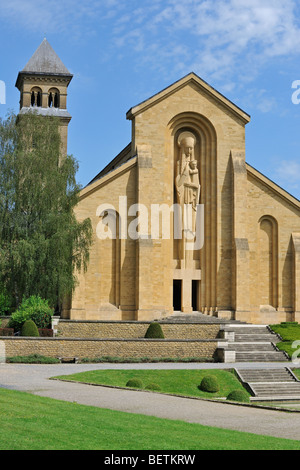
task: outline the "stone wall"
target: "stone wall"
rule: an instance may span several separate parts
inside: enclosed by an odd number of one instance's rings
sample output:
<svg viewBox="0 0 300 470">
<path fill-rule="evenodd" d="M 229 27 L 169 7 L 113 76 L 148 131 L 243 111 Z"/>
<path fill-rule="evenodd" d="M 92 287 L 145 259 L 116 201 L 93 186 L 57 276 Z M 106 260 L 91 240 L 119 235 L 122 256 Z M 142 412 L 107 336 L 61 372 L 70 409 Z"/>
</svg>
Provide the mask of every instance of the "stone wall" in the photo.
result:
<svg viewBox="0 0 300 470">
<path fill-rule="evenodd" d="M 60 320 L 57 327 L 57 333 L 58 337 L 71 338 L 120 338 L 124 339 L 129 338 L 135 339 L 144 337 L 150 322 L 109 322 Z M 166 323 L 160 322 L 161 326 L 166 339 L 176 339 L 180 340 L 187 339 L 217 339 L 220 328 L 220 324 L 203 324 L 191 323 L 187 324 L 173 323 Z"/>
<path fill-rule="evenodd" d="M 0 337 L 0 343 L 5 345 L 5 353 L 6 357 L 20 356 L 27 356 L 31 354 L 38 354 L 49 357 L 64 358 L 97 358 L 105 356 L 128 358 L 178 358 L 202 357 L 213 359 L 216 353 L 218 346 L 224 344 L 215 340 L 181 340 L 123 339 L 99 339 L 49 338 Z"/>
</svg>

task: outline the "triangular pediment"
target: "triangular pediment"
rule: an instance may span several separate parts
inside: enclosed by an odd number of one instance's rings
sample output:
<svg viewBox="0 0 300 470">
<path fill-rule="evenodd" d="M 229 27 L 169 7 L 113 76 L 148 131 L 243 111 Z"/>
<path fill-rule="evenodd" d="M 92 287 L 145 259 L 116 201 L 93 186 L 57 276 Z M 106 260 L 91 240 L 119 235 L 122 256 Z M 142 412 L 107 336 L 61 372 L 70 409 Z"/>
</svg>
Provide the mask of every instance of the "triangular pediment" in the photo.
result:
<svg viewBox="0 0 300 470">
<path fill-rule="evenodd" d="M 193 72 L 192 72 L 155 95 L 133 107 L 127 112 L 126 119 L 132 120 L 134 117 L 167 98 L 181 89 L 186 86 L 193 85 L 201 93 L 217 101 L 230 111 L 233 114 L 241 119 L 245 124 L 250 122 L 250 115 L 244 111 L 224 96 Z"/>
</svg>

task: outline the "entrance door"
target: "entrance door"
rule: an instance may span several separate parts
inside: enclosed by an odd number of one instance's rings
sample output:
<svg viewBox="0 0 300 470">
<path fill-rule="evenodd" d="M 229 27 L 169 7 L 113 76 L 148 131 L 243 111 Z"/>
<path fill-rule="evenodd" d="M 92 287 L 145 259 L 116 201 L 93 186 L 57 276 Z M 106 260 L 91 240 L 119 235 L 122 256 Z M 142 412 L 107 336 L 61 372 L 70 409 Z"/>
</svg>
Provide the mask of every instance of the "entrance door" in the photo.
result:
<svg viewBox="0 0 300 470">
<path fill-rule="evenodd" d="M 181 311 L 182 299 L 182 281 L 180 280 L 173 280 L 173 305 L 174 311 Z"/>
<path fill-rule="evenodd" d="M 195 280 L 193 280 L 192 283 L 192 305 L 193 311 L 198 311 L 198 295 L 199 281 Z"/>
</svg>

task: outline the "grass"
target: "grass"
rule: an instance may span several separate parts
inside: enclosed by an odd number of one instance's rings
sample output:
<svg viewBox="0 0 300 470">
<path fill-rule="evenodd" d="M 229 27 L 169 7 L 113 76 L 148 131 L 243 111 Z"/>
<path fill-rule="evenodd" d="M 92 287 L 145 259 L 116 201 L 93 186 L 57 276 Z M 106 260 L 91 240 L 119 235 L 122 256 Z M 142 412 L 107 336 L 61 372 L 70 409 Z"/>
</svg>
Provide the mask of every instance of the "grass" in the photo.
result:
<svg viewBox="0 0 300 470">
<path fill-rule="evenodd" d="M 298 367 L 297 369 L 293 369 L 293 372 L 298 379 L 300 380 L 300 370 Z"/>
<path fill-rule="evenodd" d="M 0 450 L 143 450 L 276 450 L 300 450 L 300 441 L 276 438 L 222 429 L 141 415 L 109 410 L 41 397 L 18 391 L 0 389 Z"/>
<path fill-rule="evenodd" d="M 277 347 L 282 351 L 285 351 L 288 355 L 291 360 L 293 354 L 299 349 L 299 345 L 293 345 L 297 347 L 292 347 L 295 340 L 296 341 L 300 341 L 300 325 L 296 322 L 283 322 L 280 324 L 270 325 L 270 327 L 273 331 L 281 336 L 282 340 L 281 342 L 277 343 Z"/>
<path fill-rule="evenodd" d="M 128 370 L 95 370 L 71 375 L 55 377 L 62 380 L 66 380 L 110 386 L 125 387 L 128 380 L 133 379 L 140 379 L 143 383 L 144 387 L 151 383 L 156 383 L 160 388 L 162 393 L 203 398 L 211 398 L 226 397 L 233 390 L 244 390 L 242 385 L 233 373 L 227 370 Z M 218 381 L 220 389 L 217 393 L 211 393 L 202 391 L 198 388 L 204 376 L 213 375 Z"/>
</svg>

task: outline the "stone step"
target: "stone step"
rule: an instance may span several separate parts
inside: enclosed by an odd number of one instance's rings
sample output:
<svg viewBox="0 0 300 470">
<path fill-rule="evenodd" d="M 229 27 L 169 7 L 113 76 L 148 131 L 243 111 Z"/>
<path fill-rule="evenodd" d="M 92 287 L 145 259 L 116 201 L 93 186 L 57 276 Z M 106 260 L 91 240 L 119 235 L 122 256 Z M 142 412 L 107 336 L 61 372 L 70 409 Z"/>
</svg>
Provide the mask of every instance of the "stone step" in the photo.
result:
<svg viewBox="0 0 300 470">
<path fill-rule="evenodd" d="M 272 352 L 236 352 L 236 362 L 279 362 L 286 361 L 288 360 L 284 353 L 280 351 L 276 351 Z"/>
<path fill-rule="evenodd" d="M 245 334 L 235 333 L 235 337 L 234 338 L 235 342 L 278 342 L 280 341 L 277 335 L 267 334 L 255 334 L 257 335 L 251 334 Z"/>
<path fill-rule="evenodd" d="M 276 350 L 272 343 L 268 342 L 268 343 L 263 342 L 261 343 L 245 343 L 239 342 L 241 343 L 228 343 L 228 350 L 234 350 L 238 352 L 247 352 L 260 351 L 258 352 L 265 351 L 272 351 L 270 352 L 276 351 Z"/>
<path fill-rule="evenodd" d="M 297 387 L 283 388 L 267 388 L 257 389 L 255 388 L 253 389 L 255 393 L 255 397 L 278 397 L 278 396 L 282 397 L 286 397 L 288 398 L 292 396 L 296 396 L 300 397 L 300 385 L 296 388 Z"/>
<path fill-rule="evenodd" d="M 296 377 L 292 374 L 288 368 L 281 369 L 270 369 L 266 370 L 266 369 L 261 370 L 245 369 L 238 369 L 238 373 L 240 377 L 243 382 L 251 383 L 260 382 L 297 382 Z"/>
<path fill-rule="evenodd" d="M 252 387 L 257 393 L 271 390 L 276 394 L 277 394 L 283 391 L 283 390 L 287 392 L 291 392 L 295 390 L 299 390 L 300 392 L 300 383 L 298 382 L 291 383 L 289 382 L 286 383 L 280 382 L 277 383 L 275 382 L 271 383 L 249 383 Z"/>
<path fill-rule="evenodd" d="M 259 326 L 255 327 L 246 325 L 239 325 L 241 326 L 233 325 L 225 325 L 224 328 L 225 331 L 233 331 L 237 334 L 251 334 L 255 335 L 260 334 L 274 334 L 265 326 Z"/>
<path fill-rule="evenodd" d="M 236 372 L 240 379 L 252 393 L 251 401 L 255 401 L 262 400 L 266 401 L 277 400 L 285 400 L 300 399 L 300 381 L 294 375 L 292 371 L 287 367 L 283 368 L 261 369 L 238 369 Z"/>
<path fill-rule="evenodd" d="M 210 323 L 240 325 L 246 325 L 246 322 L 242 322 L 238 320 L 230 320 L 219 318 L 215 316 L 203 314 L 204 313 L 196 311 L 190 314 L 186 314 L 178 312 L 174 312 L 174 314 L 164 318 L 158 320 L 161 323 L 167 322 L 170 323 L 206 323 Z"/>
</svg>

